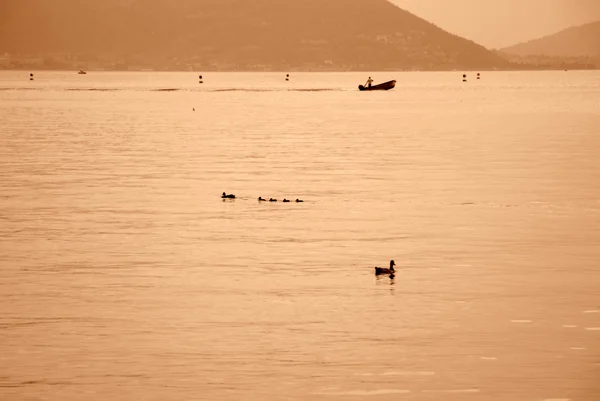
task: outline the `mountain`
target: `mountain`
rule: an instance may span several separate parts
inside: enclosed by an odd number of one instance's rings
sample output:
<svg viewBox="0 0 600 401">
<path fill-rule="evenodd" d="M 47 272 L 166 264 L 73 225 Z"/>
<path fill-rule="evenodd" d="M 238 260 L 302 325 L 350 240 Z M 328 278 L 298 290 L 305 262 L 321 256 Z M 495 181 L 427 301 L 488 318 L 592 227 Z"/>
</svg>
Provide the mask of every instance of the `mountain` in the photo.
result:
<svg viewBox="0 0 600 401">
<path fill-rule="evenodd" d="M 508 68 L 508 61 L 475 43 L 451 34 L 384 0 L 54 0 L 0 0 L 0 53 L 17 67 L 37 62 L 41 68 L 143 68 L 166 69 L 225 70 L 431 70 Z"/>
<path fill-rule="evenodd" d="M 505 53 L 520 56 L 532 56 L 567 57 L 588 57 L 600 59 L 600 21 L 577 27 L 570 28 L 549 36 L 523 43 L 510 47 L 501 50 Z"/>
</svg>

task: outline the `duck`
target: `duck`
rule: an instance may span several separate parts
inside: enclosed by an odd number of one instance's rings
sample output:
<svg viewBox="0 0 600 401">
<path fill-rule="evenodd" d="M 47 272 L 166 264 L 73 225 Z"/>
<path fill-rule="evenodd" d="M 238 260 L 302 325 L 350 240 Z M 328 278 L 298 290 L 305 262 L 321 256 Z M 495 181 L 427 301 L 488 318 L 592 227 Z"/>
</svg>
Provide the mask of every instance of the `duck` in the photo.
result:
<svg viewBox="0 0 600 401">
<path fill-rule="evenodd" d="M 269 202 L 277 202 L 277 199 L 271 198 L 270 197 Z"/>
<path fill-rule="evenodd" d="M 221 198 L 224 199 L 234 199 L 237 197 L 233 194 L 227 194 L 224 192 L 223 191 Z"/>
<path fill-rule="evenodd" d="M 261 197 L 259 197 L 258 200 L 260 202 L 265 201 L 267 200 Z"/>
<path fill-rule="evenodd" d="M 296 199 L 295 202 L 298 203 L 302 203 L 305 201 L 298 199 Z"/>
<path fill-rule="evenodd" d="M 290 201 L 291 200 L 284 199 L 283 202 L 285 203 L 289 203 Z"/>
<path fill-rule="evenodd" d="M 390 275 L 391 278 L 393 278 L 395 271 L 394 267 L 395 265 L 395 261 L 391 259 L 390 264 L 390 268 L 387 268 L 375 267 L 375 275 Z"/>
</svg>

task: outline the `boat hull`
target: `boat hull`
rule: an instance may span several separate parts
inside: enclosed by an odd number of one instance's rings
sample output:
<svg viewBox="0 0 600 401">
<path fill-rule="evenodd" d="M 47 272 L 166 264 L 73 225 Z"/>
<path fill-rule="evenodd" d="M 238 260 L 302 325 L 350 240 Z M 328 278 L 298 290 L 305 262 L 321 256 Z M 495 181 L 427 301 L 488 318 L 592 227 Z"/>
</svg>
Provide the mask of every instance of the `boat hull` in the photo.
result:
<svg viewBox="0 0 600 401">
<path fill-rule="evenodd" d="M 359 90 L 362 91 L 384 90 L 389 90 L 394 88 L 397 81 L 393 80 L 381 84 L 372 86 L 370 87 L 366 87 L 362 85 L 359 85 Z"/>
</svg>

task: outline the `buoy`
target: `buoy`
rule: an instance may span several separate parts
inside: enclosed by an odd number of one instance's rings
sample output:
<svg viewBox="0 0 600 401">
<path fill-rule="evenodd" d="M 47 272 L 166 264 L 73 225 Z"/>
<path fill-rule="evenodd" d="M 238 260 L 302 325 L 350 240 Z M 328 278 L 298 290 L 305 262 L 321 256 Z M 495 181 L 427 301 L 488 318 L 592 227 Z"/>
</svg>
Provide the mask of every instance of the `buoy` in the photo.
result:
<svg viewBox="0 0 600 401">
<path fill-rule="evenodd" d="M 289 81 L 289 74 L 286 74 L 286 81 Z"/>
<path fill-rule="evenodd" d="M 34 74 L 32 73 L 30 73 L 30 81 L 33 81 L 34 79 Z"/>
<path fill-rule="evenodd" d="M 480 77 L 480 73 L 477 73 L 477 78 L 479 81 Z"/>
<path fill-rule="evenodd" d="M 463 74 L 463 82 L 467 82 L 467 75 L 465 74 Z"/>
<path fill-rule="evenodd" d="M 203 82 L 203 76 L 201 75 L 199 75 L 199 84 L 202 84 Z"/>
</svg>

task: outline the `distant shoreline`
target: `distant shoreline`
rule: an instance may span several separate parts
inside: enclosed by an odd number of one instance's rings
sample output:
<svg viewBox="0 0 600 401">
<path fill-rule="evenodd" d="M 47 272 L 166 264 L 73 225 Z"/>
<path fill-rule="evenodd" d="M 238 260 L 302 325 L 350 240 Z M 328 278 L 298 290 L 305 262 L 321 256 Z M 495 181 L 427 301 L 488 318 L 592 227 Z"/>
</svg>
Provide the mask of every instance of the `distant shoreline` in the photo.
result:
<svg viewBox="0 0 600 401">
<path fill-rule="evenodd" d="M 600 70 L 600 66 L 589 67 L 573 66 L 539 67 L 524 66 L 521 68 L 499 68 L 491 69 L 487 68 L 477 69 L 473 68 L 457 69 L 397 69 L 389 68 L 383 69 L 379 68 L 369 69 L 291 69 L 208 69 L 199 69 L 195 70 L 183 69 L 155 69 L 143 68 L 115 69 L 83 68 L 79 67 L 67 68 L 40 68 L 40 66 L 27 66 L 29 67 L 11 68 L 4 68 L 0 67 L 0 71 L 37 71 L 60 72 L 67 72 L 71 71 L 75 73 L 81 70 L 88 72 L 143 72 L 150 73 L 154 72 L 189 73 L 196 73 L 200 72 L 205 73 L 359 73 L 382 72 L 396 72 L 400 73 L 421 72 L 517 72 L 554 71 L 596 71 Z"/>
</svg>

